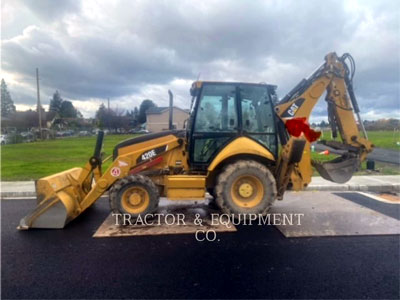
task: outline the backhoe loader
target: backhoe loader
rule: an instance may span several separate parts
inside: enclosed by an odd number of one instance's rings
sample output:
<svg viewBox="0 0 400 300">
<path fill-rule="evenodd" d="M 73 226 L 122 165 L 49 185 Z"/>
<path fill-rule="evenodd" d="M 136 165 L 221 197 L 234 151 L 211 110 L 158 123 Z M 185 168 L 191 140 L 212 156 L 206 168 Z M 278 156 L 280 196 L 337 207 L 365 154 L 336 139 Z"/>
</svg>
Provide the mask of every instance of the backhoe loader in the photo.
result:
<svg viewBox="0 0 400 300">
<path fill-rule="evenodd" d="M 83 168 L 74 168 L 36 181 L 37 208 L 21 220 L 19 229 L 38 228 L 62 228 L 88 208 L 108 190 L 111 210 L 118 213 L 129 214 L 134 218 L 156 211 L 160 197 L 176 200 L 204 199 L 206 190 L 210 193 L 221 210 L 229 215 L 250 214 L 265 215 L 275 200 L 282 200 L 286 189 L 302 190 L 310 183 L 313 165 L 321 176 L 334 182 L 343 183 L 350 179 L 368 153 L 372 151 L 373 145 L 368 139 L 361 120 L 352 82 L 355 67 L 353 58 L 348 54 L 339 57 L 334 53 L 328 53 L 322 65 L 307 78 L 303 80 L 278 102 L 275 85 L 234 82 L 217 82 L 195 81 L 189 91 L 192 97 L 190 117 L 184 130 L 172 130 L 149 134 L 129 139 L 118 144 L 113 151 L 111 166 L 103 173 L 102 168 L 101 152 L 103 133 L 99 133 L 93 155 Z M 311 160 L 310 144 L 319 138 L 320 133 L 311 129 L 308 124 L 309 117 L 316 103 L 325 92 L 329 120 L 334 138 L 340 133 L 341 141 L 325 142 L 330 147 L 342 150 L 343 155 L 329 162 L 321 163 Z M 361 137 L 358 127 L 364 132 Z"/>
</svg>

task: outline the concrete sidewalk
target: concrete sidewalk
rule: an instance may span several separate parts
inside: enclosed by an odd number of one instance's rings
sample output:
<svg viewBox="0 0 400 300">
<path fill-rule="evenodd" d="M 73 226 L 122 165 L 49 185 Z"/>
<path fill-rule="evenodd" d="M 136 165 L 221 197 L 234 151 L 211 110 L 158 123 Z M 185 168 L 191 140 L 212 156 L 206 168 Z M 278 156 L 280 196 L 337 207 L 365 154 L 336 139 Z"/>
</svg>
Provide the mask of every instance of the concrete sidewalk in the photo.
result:
<svg viewBox="0 0 400 300">
<path fill-rule="evenodd" d="M 355 176 L 348 182 L 344 184 L 337 184 L 326 180 L 321 177 L 313 177 L 310 186 L 305 190 L 312 191 L 357 191 L 384 192 L 400 192 L 400 175 L 382 175 L 380 176 Z M 36 196 L 35 192 L 34 181 L 25 181 L 21 182 L 1 182 L 1 198 L 24 197 L 32 197 Z"/>
<path fill-rule="evenodd" d="M 334 183 L 326 180 L 321 177 L 312 177 L 312 181 L 306 190 L 317 191 L 359 191 L 382 192 L 380 193 L 389 192 L 400 192 L 400 175 L 376 175 L 374 176 L 369 175 L 365 176 L 354 176 L 347 183 L 341 184 Z"/>
</svg>

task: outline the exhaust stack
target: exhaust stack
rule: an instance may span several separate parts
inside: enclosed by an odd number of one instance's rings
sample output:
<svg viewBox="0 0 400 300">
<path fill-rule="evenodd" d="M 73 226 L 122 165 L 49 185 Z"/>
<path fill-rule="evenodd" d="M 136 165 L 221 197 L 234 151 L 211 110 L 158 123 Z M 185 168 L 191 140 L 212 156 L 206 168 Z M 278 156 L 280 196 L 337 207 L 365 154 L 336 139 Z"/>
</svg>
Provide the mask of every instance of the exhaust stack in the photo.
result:
<svg viewBox="0 0 400 300">
<path fill-rule="evenodd" d="M 169 99 L 169 130 L 173 130 L 174 129 L 173 122 L 173 95 L 171 91 L 169 90 L 168 89 Z"/>
</svg>

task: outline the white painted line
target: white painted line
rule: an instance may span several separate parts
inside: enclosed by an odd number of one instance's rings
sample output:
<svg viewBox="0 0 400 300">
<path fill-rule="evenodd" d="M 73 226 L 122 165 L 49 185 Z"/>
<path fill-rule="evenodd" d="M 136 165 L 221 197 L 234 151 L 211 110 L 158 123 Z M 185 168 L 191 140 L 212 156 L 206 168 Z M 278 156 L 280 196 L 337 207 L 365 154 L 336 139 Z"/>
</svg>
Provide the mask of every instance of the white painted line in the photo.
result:
<svg viewBox="0 0 400 300">
<path fill-rule="evenodd" d="M 29 196 L 21 197 L 14 197 L 10 196 L 12 197 L 1 197 L 1 200 L 23 200 L 36 199 L 36 197 Z"/>
<path fill-rule="evenodd" d="M 376 195 L 371 194 L 363 192 L 356 192 L 358 193 L 370 198 L 371 198 L 378 201 L 387 203 L 396 204 L 400 205 L 400 203 L 398 202 L 389 201 L 389 200 L 383 198 Z"/>
</svg>

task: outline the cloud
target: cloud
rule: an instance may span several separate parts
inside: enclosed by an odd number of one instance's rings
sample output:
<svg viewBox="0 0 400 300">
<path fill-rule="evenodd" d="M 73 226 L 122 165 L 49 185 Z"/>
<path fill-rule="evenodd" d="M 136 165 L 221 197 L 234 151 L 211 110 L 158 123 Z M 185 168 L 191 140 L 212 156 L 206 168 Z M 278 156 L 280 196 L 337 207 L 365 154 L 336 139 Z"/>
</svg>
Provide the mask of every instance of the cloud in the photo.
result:
<svg viewBox="0 0 400 300">
<path fill-rule="evenodd" d="M 57 20 L 63 17 L 68 14 L 79 13 L 80 9 L 80 2 L 75 0 L 64 0 L 60 1 L 48 0 L 19 0 L 20 3 L 25 6 L 36 15 L 41 19 L 48 22 Z"/>
<path fill-rule="evenodd" d="M 6 37 L 2 42 L 2 69 L 19 80 L 10 91 L 21 104 L 30 104 L 35 97 L 28 97 L 34 88 L 34 74 L 36 66 L 40 68 L 43 98 L 48 99 L 57 88 L 64 97 L 77 101 L 87 116 L 94 115 L 95 104 L 110 98 L 115 105 L 133 108 L 144 98 L 151 98 L 163 106 L 166 102 L 168 89 L 174 89 L 176 101 L 185 108 L 190 101 L 189 90 L 190 84 L 200 74 L 202 80 L 230 80 L 273 83 L 278 85 L 278 92 L 281 97 L 299 81 L 313 71 L 323 60 L 325 54 L 332 51 L 353 53 L 357 64 L 357 72 L 354 81 L 361 108 L 369 116 L 368 112 L 373 110 L 377 115 L 398 109 L 399 97 L 399 6 L 396 1 L 335 1 L 325 1 L 323 6 L 319 1 L 203 1 L 197 4 L 190 1 L 97 1 L 93 0 L 77 1 L 27 1 L 13 2 L 7 0 L 8 22 L 3 28 Z M 13 16 L 13 7 L 23 5 L 23 10 L 14 10 L 14 14 L 20 11 L 30 23 L 20 32 L 14 33 L 13 29 L 21 19 Z M 322 112 L 326 111 L 321 105 L 316 107 Z"/>
</svg>

